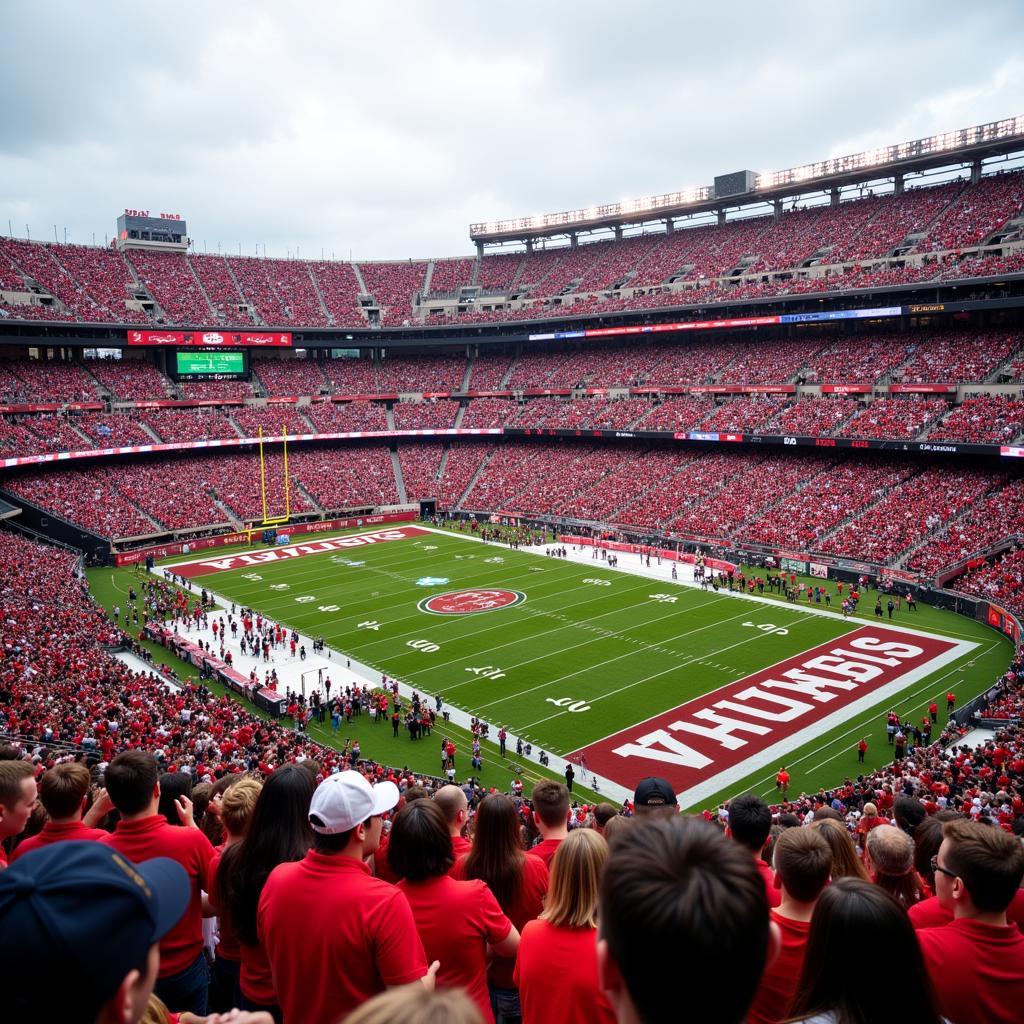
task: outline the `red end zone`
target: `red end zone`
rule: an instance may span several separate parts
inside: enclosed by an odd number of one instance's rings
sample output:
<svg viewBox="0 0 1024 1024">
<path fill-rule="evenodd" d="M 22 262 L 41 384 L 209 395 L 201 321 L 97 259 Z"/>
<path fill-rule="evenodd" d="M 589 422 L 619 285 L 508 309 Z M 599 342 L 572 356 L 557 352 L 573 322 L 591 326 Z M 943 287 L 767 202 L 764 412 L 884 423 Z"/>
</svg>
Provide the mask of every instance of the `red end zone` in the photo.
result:
<svg viewBox="0 0 1024 1024">
<path fill-rule="evenodd" d="M 978 645 L 877 626 L 866 626 L 730 684 L 568 755 L 574 761 L 582 753 L 589 769 L 631 790 L 641 778 L 654 775 L 666 778 L 674 786 L 682 805 L 689 806 L 755 771 L 887 697 L 893 697 L 915 680 L 924 677 Z"/>
<path fill-rule="evenodd" d="M 430 532 L 413 525 L 368 533 L 307 542 L 263 550 L 203 559 L 188 563 L 165 566 L 165 570 L 184 577 L 193 578 L 217 572 L 276 563 L 304 556 L 354 548 L 416 536 L 426 535 Z"/>
</svg>

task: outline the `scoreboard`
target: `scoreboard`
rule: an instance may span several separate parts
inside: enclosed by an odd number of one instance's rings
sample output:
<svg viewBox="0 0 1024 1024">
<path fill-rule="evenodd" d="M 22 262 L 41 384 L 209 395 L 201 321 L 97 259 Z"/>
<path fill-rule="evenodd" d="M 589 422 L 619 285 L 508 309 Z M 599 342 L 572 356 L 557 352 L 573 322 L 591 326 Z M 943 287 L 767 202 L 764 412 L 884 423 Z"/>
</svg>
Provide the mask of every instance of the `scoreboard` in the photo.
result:
<svg viewBox="0 0 1024 1024">
<path fill-rule="evenodd" d="M 187 241 L 187 229 L 185 220 L 179 214 L 163 213 L 152 213 L 148 210 L 126 209 L 117 219 L 117 240 L 122 243 L 141 242 L 154 242 L 172 245 L 185 245 Z"/>
<path fill-rule="evenodd" d="M 171 374 L 180 380 L 199 380 L 244 379 L 248 374 L 248 358 L 245 350 L 223 349 L 216 348 L 210 349 L 197 348 L 175 351 Z"/>
</svg>

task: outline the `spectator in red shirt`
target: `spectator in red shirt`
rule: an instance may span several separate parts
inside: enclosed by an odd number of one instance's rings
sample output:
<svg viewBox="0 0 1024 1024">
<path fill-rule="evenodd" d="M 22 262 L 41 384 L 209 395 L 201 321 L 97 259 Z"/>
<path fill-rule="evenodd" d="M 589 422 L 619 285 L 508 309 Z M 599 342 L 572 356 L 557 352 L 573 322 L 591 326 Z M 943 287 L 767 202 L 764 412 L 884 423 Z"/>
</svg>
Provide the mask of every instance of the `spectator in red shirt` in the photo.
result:
<svg viewBox="0 0 1024 1024">
<path fill-rule="evenodd" d="M 4 841 L 21 834 L 25 829 L 36 804 L 37 790 L 34 767 L 31 763 L 21 760 L 0 761 L 0 869 L 7 868 L 7 854 L 3 845 Z"/>
<path fill-rule="evenodd" d="M 263 785 L 261 781 L 249 776 L 235 776 L 219 802 L 219 816 L 224 836 L 224 844 L 217 848 L 209 868 L 209 883 L 208 902 L 215 911 L 219 908 L 217 887 L 218 871 L 224 850 L 236 845 L 244 839 Z M 212 1010 L 222 1012 L 235 1006 L 241 967 L 241 951 L 238 937 L 227 915 L 221 915 L 219 922 L 219 936 L 211 973 L 210 1001 Z"/>
<path fill-rule="evenodd" d="M 278 865 L 268 879 L 258 902 L 257 933 L 266 950 L 283 1019 L 287 1021 L 334 1022 L 385 988 L 414 984 L 432 988 L 439 963 L 428 966 L 407 897 L 395 887 L 373 876 L 364 860 L 376 851 L 382 827 L 382 815 L 398 804 L 399 790 L 390 780 L 372 786 L 360 772 L 348 770 L 330 776 L 317 787 L 309 807 L 308 820 L 314 834 L 311 848 L 303 860 Z"/>
<path fill-rule="evenodd" d="M 1024 849 L 1019 840 L 995 826 L 957 819 L 943 825 L 943 840 L 934 862 L 937 894 L 942 905 L 953 910 L 954 920 L 943 927 L 922 929 L 917 934 L 942 1013 L 957 1024 L 1012 1024 L 1019 1021 L 1024 1001 L 1024 934 L 1007 920 L 1006 912 L 1024 877 Z"/>
<path fill-rule="evenodd" d="M 529 856 L 524 852 L 520 820 L 514 802 L 503 794 L 492 794 L 483 800 L 477 809 L 475 837 L 471 852 L 454 866 L 450 875 L 457 879 L 479 879 L 487 884 L 502 910 L 520 933 L 527 923 L 542 912 L 549 882 L 548 868 L 540 857 Z M 514 958 L 494 957 L 488 971 L 492 1010 L 495 1015 L 517 1016 L 521 1015 L 519 995 L 514 982 Z"/>
<path fill-rule="evenodd" d="M 208 888 L 208 867 L 214 851 L 208 839 L 192 822 L 190 800 L 179 797 L 178 809 L 185 827 L 171 827 L 157 811 L 160 797 L 159 776 L 156 759 L 151 753 L 131 749 L 118 755 L 106 769 L 105 782 L 109 796 L 121 816 L 114 833 L 100 840 L 136 863 L 158 857 L 168 857 L 178 862 L 188 874 L 192 892 L 188 908 L 175 927 L 162 938 L 160 950 L 161 962 L 155 992 L 167 1005 L 202 1016 L 207 1010 L 209 971 L 203 950 L 202 921 L 202 891 Z"/>
<path fill-rule="evenodd" d="M 778 837 L 773 851 L 774 883 L 781 894 L 780 906 L 770 911 L 771 920 L 780 928 L 781 948 L 778 956 L 765 970 L 747 1017 L 748 1024 L 774 1024 L 786 1018 L 802 968 L 810 923 L 816 902 L 830 877 L 832 862 L 832 849 L 821 833 L 812 828 L 788 828 Z"/>
<path fill-rule="evenodd" d="M 279 1016 L 278 998 L 265 946 L 257 925 L 257 912 L 262 891 L 272 871 L 281 864 L 301 860 L 310 848 L 312 835 L 308 820 L 309 805 L 316 786 L 315 774 L 304 764 L 286 764 L 275 770 L 265 782 L 255 805 L 245 839 L 223 851 L 213 891 L 216 909 L 239 939 L 240 956 L 239 1001 L 242 1009 L 266 1011 Z"/>
<path fill-rule="evenodd" d="M 116 852 L 94 841 L 53 844 L 27 855 L 0 876 L 0 981 L 5 1021 L 89 1021 L 137 1024 L 142 1018 L 157 978 L 160 961 L 160 942 L 187 910 L 190 898 L 189 881 L 184 869 L 172 860 L 160 858 L 129 865 Z"/>
<path fill-rule="evenodd" d="M 728 805 L 729 821 L 728 833 L 731 838 L 748 850 L 763 880 L 769 906 L 777 907 L 781 901 L 781 894 L 774 884 L 774 876 L 770 867 L 763 861 L 761 854 L 769 838 L 772 822 L 771 811 L 767 805 L 753 794 L 746 794 L 731 800 Z"/>
<path fill-rule="evenodd" d="M 75 762 L 65 762 L 57 765 L 45 772 L 39 783 L 39 797 L 49 817 L 41 832 L 23 841 L 16 849 L 11 859 L 12 863 L 31 851 L 60 841 L 75 840 L 99 840 L 108 833 L 83 822 L 82 815 L 88 796 L 91 775 L 85 765 Z M 89 812 L 89 822 L 98 821 L 113 807 L 104 791 Z"/>
<path fill-rule="evenodd" d="M 808 932 L 805 957 L 791 1011 L 794 1020 L 813 1020 L 822 1024 L 834 1024 L 838 1021 L 872 1021 L 893 1016 L 890 1011 L 880 1010 L 880 1000 L 885 1000 L 876 986 L 866 983 L 862 972 L 851 969 L 869 948 L 878 963 L 898 965 L 901 991 L 912 994 L 902 1001 L 896 1016 L 902 1024 L 944 1024 L 936 1008 L 935 995 L 912 927 L 900 905 L 877 885 L 852 878 L 843 878 L 829 884 L 819 897 Z"/>
<path fill-rule="evenodd" d="M 441 965 L 436 981 L 439 988 L 460 988 L 465 990 L 477 1004 L 486 1022 L 493 1022 L 487 983 L 488 950 L 505 957 L 515 956 L 519 943 L 519 933 L 501 910 L 487 885 L 480 880 L 458 881 L 447 876 L 454 862 L 447 821 L 441 809 L 432 800 L 419 800 L 402 808 L 396 815 L 391 832 L 388 856 L 392 870 L 401 880 L 398 887 L 406 894 L 428 960 L 439 961 Z"/>
<path fill-rule="evenodd" d="M 434 797 L 434 802 L 442 811 L 445 816 L 455 862 L 471 850 L 471 843 L 463 834 L 469 818 L 468 800 L 462 789 L 454 785 L 447 785 L 438 789 Z"/>
<path fill-rule="evenodd" d="M 639 821 L 615 838 L 600 884 L 598 961 L 601 984 L 621 1023 L 666 1024 L 681 1019 L 736 1024 L 744 1020 L 765 966 L 773 957 L 779 940 L 770 920 L 764 885 L 747 850 L 727 840 L 712 824 L 690 817 L 673 820 Z M 671 978 L 674 995 L 666 998 L 665 980 Z"/>
<path fill-rule="evenodd" d="M 539 918 L 526 924 L 520 944 L 514 978 L 520 993 L 523 1024 L 545 1024 L 551 1020 L 566 1024 L 615 1024 L 614 1012 L 600 988 L 597 963 L 596 929 L 599 881 L 608 855 L 607 842 L 593 830 L 581 828 L 573 831 L 561 845 L 552 862 L 549 891 L 544 911 Z"/>
<path fill-rule="evenodd" d="M 564 784 L 549 780 L 544 780 L 535 786 L 532 793 L 533 819 L 542 837 L 542 841 L 528 851 L 531 855 L 541 858 L 550 869 L 551 862 L 560 844 L 568 836 L 568 818 L 570 806 L 570 796 L 568 788 Z"/>
</svg>

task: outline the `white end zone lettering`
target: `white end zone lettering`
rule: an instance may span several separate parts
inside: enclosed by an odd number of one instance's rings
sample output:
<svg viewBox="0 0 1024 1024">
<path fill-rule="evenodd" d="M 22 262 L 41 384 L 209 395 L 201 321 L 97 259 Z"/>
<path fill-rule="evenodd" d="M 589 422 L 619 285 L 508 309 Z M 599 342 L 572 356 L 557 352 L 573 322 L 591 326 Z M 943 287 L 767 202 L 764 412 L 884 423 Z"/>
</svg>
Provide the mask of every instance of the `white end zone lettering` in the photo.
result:
<svg viewBox="0 0 1024 1024">
<path fill-rule="evenodd" d="M 584 755 L 593 770 L 628 789 L 655 770 L 669 780 L 686 804 L 696 803 L 816 738 L 846 720 L 896 694 L 977 647 L 975 643 L 878 626 L 863 626 L 848 634 L 734 682 L 572 753 Z"/>
</svg>

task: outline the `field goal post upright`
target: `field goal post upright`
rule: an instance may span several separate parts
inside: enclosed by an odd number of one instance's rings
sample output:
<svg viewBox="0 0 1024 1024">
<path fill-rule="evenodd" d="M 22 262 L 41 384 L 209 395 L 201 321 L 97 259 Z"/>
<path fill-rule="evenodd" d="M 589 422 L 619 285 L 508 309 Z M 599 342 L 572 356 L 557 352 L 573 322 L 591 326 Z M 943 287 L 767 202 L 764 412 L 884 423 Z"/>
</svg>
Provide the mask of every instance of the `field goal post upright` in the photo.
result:
<svg viewBox="0 0 1024 1024">
<path fill-rule="evenodd" d="M 287 427 L 282 424 L 283 453 L 283 467 L 285 491 L 285 507 L 284 516 L 268 517 L 266 482 L 266 461 L 262 426 L 258 428 L 260 474 L 260 483 L 262 507 L 262 523 L 263 527 L 285 524 L 290 520 L 290 478 L 288 466 Z"/>
</svg>

